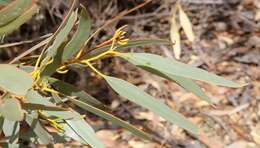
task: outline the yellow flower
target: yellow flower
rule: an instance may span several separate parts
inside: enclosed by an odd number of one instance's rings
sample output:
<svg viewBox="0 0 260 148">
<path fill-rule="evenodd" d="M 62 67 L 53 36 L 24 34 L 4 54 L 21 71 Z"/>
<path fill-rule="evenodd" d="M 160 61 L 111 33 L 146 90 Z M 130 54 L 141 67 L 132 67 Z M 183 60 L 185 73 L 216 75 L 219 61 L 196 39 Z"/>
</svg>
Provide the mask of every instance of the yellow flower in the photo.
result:
<svg viewBox="0 0 260 148">
<path fill-rule="evenodd" d="M 112 39 L 112 46 L 110 47 L 113 47 L 115 43 L 118 43 L 120 45 L 126 45 L 128 43 L 129 39 L 127 39 L 125 35 L 126 33 L 126 32 L 122 30 L 128 25 L 125 25 L 123 26 L 116 30 L 116 31 Z"/>
</svg>

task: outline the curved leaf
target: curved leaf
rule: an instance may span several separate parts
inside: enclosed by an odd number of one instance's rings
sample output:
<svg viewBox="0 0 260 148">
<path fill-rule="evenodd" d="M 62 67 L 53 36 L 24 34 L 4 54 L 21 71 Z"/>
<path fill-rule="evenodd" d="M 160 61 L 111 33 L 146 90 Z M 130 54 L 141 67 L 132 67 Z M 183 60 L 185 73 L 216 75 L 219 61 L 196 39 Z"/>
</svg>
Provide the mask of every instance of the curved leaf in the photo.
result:
<svg viewBox="0 0 260 148">
<path fill-rule="evenodd" d="M 167 74 L 178 76 L 191 79 L 203 81 L 212 84 L 222 86 L 231 87 L 235 88 L 244 86 L 246 84 L 239 84 L 229 80 L 227 80 L 224 78 L 208 72 L 202 69 L 197 68 L 177 61 L 173 59 L 167 58 L 157 55 L 145 53 L 123 53 L 125 54 L 120 54 L 122 57 L 135 65 L 140 66 L 144 66 L 152 68 L 164 73 Z"/>
<path fill-rule="evenodd" d="M 63 61 L 68 59 L 70 58 L 84 46 L 84 42 L 88 39 L 90 33 L 91 25 L 91 21 L 85 7 L 83 6 L 80 8 L 82 9 L 80 15 L 79 24 L 77 30 L 70 41 L 69 41 L 65 47 L 63 52 L 62 59 Z"/>
<path fill-rule="evenodd" d="M 103 77 L 113 89 L 121 96 L 133 102 L 150 110 L 162 117 L 168 121 L 179 126 L 196 135 L 198 135 L 198 128 L 192 123 L 188 120 L 182 115 L 170 109 L 168 106 L 157 100 L 153 97 L 144 92 L 137 87 L 123 80 L 116 78 L 108 76 Z"/>
<path fill-rule="evenodd" d="M 4 119 L 3 128 L 3 132 L 6 138 L 7 136 L 8 140 L 8 144 L 10 146 L 9 144 L 13 144 L 18 142 L 19 134 L 20 126 L 19 122 L 13 121 L 6 119 Z"/>
<path fill-rule="evenodd" d="M 41 64 L 44 65 L 46 65 L 52 57 L 53 59 L 55 55 L 56 55 L 59 48 L 65 40 L 69 34 L 75 23 L 77 19 L 77 12 L 75 11 L 73 11 L 70 15 L 63 28 L 56 34 L 54 35 L 56 35 L 55 39 L 50 47 L 48 47 L 47 51 L 46 49 L 46 54 L 47 54 L 45 58 L 42 62 Z M 43 68 L 45 68 L 44 66 Z"/>
<path fill-rule="evenodd" d="M 105 148 L 104 144 L 99 140 L 91 126 L 86 123 L 86 120 L 85 122 L 82 118 L 82 120 L 66 120 L 67 124 L 74 130 L 76 134 L 89 144 L 91 147 L 96 148 Z"/>
<path fill-rule="evenodd" d="M 41 96 L 39 93 L 33 90 L 31 90 L 26 94 L 25 98 L 29 101 L 28 102 L 39 105 L 38 107 L 41 106 L 45 106 L 45 108 L 42 108 L 43 112 L 49 117 L 58 117 L 62 119 L 80 119 L 81 117 L 82 116 L 78 116 L 73 112 L 67 109 L 67 110 L 64 109 L 54 105 L 54 104 L 49 101 L 49 98 Z M 29 108 L 33 109 L 34 106 L 30 105 L 32 106 L 27 108 Z M 55 109 L 57 110 L 54 110 Z M 61 110 L 58 110 L 59 109 Z"/>
<path fill-rule="evenodd" d="M 0 27 L 8 23 L 16 18 L 22 14 L 25 10 L 29 9 L 32 3 L 32 0 L 16 0 L 12 2 L 8 5 L 2 9 L 0 11 Z"/>
<path fill-rule="evenodd" d="M 6 64 L 0 64 L 0 88 L 1 88 L 10 92 L 17 95 L 24 95 L 28 92 L 26 91 L 31 88 L 33 83 L 33 80 L 31 76 L 27 73 L 19 69 L 14 66 Z"/>
<path fill-rule="evenodd" d="M 180 4 L 179 7 L 179 11 L 180 19 L 180 23 L 186 35 L 189 40 L 189 41 L 193 42 L 195 38 L 192 28 L 192 24 L 187 15 L 183 10 Z"/>
<path fill-rule="evenodd" d="M 33 131 L 37 136 L 38 137 L 39 137 L 41 145 L 42 144 L 47 144 L 52 143 L 53 139 L 51 135 L 44 129 L 38 119 L 32 115 L 26 115 L 26 119 L 25 119 L 28 124 Z"/>
<path fill-rule="evenodd" d="M 32 6 L 25 12 L 14 20 L 9 23 L 5 25 L 0 27 L 0 35 L 2 35 L 10 33 L 18 28 L 23 24 L 29 20 L 37 11 L 38 10 L 38 6 L 35 4 Z"/>
<path fill-rule="evenodd" d="M 11 98 L 6 98 L 0 106 L 0 111 L 2 116 L 11 121 L 19 121 L 23 120 L 24 116 L 24 114 L 21 107 L 20 103 L 17 99 Z"/>
<path fill-rule="evenodd" d="M 140 66 L 141 68 L 150 72 L 166 79 L 171 80 L 175 82 L 185 89 L 186 90 L 191 92 L 201 99 L 209 103 L 210 104 L 212 104 L 212 102 L 211 100 L 204 92 L 193 80 L 186 78 L 174 75 L 163 73 L 154 69 L 148 67 L 142 66 Z"/>
<path fill-rule="evenodd" d="M 92 113 L 103 118 L 128 130 L 134 134 L 142 138 L 149 140 L 151 140 L 151 137 L 146 133 L 138 129 L 132 125 L 116 117 L 109 113 L 99 109 L 95 107 L 81 101 L 71 98 L 68 99 L 76 105 L 83 109 Z"/>
<path fill-rule="evenodd" d="M 52 78 L 48 78 L 49 83 L 58 91 L 66 95 L 71 96 L 75 96 L 79 98 L 79 100 L 80 100 L 96 107 L 102 109 L 106 109 L 106 108 L 101 102 L 84 91 L 79 89 L 72 85 L 68 83 Z"/>
</svg>

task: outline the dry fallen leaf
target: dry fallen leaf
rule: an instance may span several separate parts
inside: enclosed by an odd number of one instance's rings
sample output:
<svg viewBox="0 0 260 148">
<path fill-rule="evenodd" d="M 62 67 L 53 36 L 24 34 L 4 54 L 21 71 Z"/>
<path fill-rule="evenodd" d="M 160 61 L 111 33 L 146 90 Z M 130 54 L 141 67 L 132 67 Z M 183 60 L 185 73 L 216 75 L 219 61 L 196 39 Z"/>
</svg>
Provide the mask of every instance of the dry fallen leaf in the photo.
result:
<svg viewBox="0 0 260 148">
<path fill-rule="evenodd" d="M 180 24 L 184 31 L 189 41 L 193 42 L 195 38 L 192 28 L 192 26 L 191 22 L 188 17 L 187 15 L 183 10 L 180 4 L 179 6 L 179 12 L 180 20 Z"/>
<path fill-rule="evenodd" d="M 174 55 L 176 59 L 180 59 L 181 51 L 181 47 L 180 36 L 179 31 L 180 25 L 177 21 L 176 23 L 176 19 L 177 7 L 176 7 L 172 9 L 174 10 L 173 11 L 171 21 L 170 37 L 170 38 L 173 43 L 174 43 L 173 47 Z"/>
<path fill-rule="evenodd" d="M 252 137 L 256 144 L 257 143 L 259 146 L 260 144 L 260 125 L 257 125 L 256 127 L 252 129 L 251 133 L 250 133 Z"/>
</svg>

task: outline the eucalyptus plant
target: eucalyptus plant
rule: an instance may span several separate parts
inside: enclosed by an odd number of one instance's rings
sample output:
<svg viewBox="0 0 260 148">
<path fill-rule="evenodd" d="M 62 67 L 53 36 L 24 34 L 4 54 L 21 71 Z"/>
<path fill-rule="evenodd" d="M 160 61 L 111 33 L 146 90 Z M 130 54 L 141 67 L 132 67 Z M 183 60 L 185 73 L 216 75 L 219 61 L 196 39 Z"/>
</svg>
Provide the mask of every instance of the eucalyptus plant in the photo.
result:
<svg viewBox="0 0 260 148">
<path fill-rule="evenodd" d="M 140 68 L 166 79 L 170 80 L 184 88 L 210 104 L 213 102 L 196 83 L 196 80 L 216 85 L 236 88 L 244 86 L 203 70 L 177 61 L 172 59 L 149 53 L 127 53 L 124 49 L 153 44 L 169 44 L 168 40 L 154 39 L 129 40 L 126 35 L 125 26 L 118 28 L 112 37 L 97 45 L 89 45 L 91 39 L 102 29 L 99 29 L 91 34 L 91 20 L 84 6 L 77 7 L 77 1 L 73 0 L 71 4 L 70 8 L 66 16 L 56 32 L 17 57 L 8 64 L 0 64 L 0 89 L 1 93 L 0 108 L 0 129 L 4 136 L 0 141 L 10 146 L 19 146 L 19 139 L 27 140 L 36 144 L 51 144 L 73 140 L 97 148 L 105 147 L 103 143 L 97 137 L 94 130 L 84 119 L 86 116 L 79 113 L 74 109 L 79 108 L 103 118 L 128 130 L 137 136 L 149 140 L 153 140 L 151 135 L 111 114 L 110 108 L 84 91 L 70 84 L 54 78 L 52 75 L 56 73 L 65 74 L 72 68 L 86 68 L 105 80 L 110 87 L 120 96 L 133 102 L 151 111 L 167 120 L 167 121 L 184 129 L 195 136 L 199 135 L 199 128 L 181 114 L 175 111 L 157 99 L 143 91 L 136 86 L 124 80 L 104 74 L 94 66 L 95 62 L 101 59 L 108 58 L 120 58 L 127 61 Z M 0 11 L 0 36 L 6 36 L 23 24 L 35 14 L 39 8 L 35 0 L 14 0 L 3 7 Z M 22 58 L 42 46 L 40 54 L 37 59 L 33 58 L 21 61 Z M 86 49 L 86 45 L 91 48 Z M 72 30 L 77 27 L 76 31 Z"/>
</svg>

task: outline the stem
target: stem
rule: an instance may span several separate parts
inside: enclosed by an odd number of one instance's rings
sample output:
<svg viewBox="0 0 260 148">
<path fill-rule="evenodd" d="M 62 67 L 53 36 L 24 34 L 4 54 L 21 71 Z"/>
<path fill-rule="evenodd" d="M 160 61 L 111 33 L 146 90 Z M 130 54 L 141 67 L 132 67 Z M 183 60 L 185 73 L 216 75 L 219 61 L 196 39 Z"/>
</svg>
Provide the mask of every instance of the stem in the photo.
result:
<svg viewBox="0 0 260 148">
<path fill-rule="evenodd" d="M 103 74 L 96 69 L 90 62 L 86 61 L 85 63 L 95 72 L 99 75 L 104 78 L 106 75 Z"/>
</svg>

